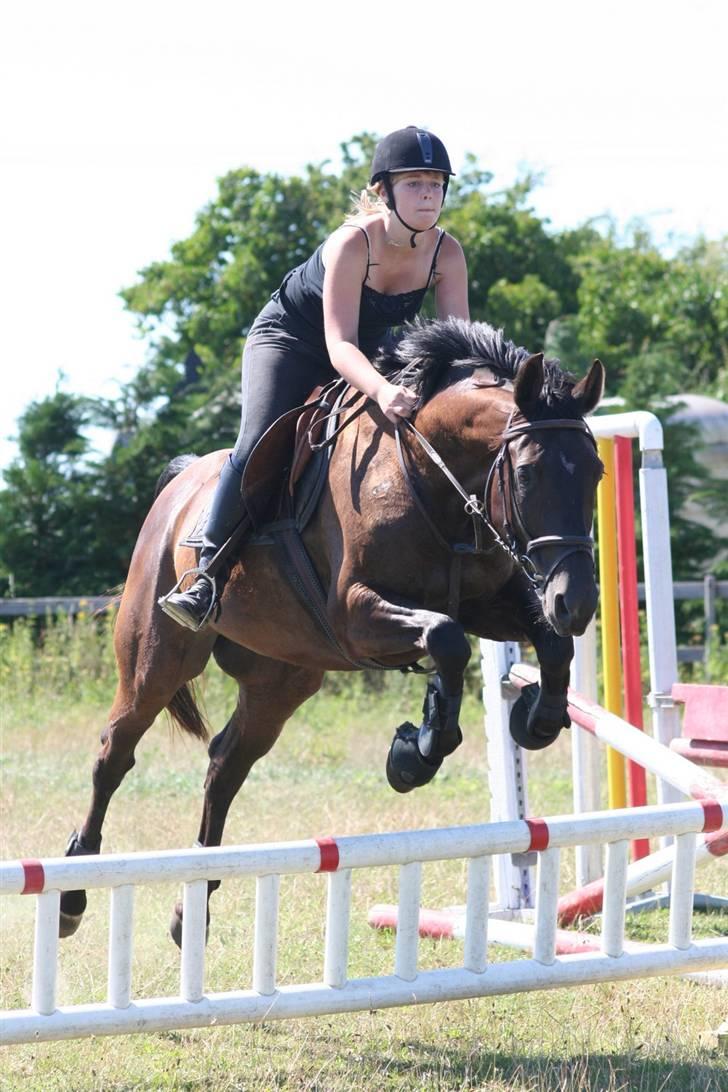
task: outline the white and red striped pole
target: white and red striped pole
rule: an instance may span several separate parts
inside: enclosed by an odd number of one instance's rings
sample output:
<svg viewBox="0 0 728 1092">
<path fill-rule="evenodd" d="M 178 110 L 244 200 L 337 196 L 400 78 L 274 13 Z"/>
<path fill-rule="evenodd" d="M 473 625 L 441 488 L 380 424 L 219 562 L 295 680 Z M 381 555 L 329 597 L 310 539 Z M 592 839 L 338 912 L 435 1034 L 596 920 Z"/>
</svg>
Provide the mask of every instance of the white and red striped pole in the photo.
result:
<svg viewBox="0 0 728 1092">
<path fill-rule="evenodd" d="M 684 795 L 696 800 L 706 799 L 721 799 L 728 790 L 715 776 L 669 749 L 616 715 L 607 711 L 594 702 L 569 689 L 568 694 L 568 711 L 572 722 L 643 767 Z M 519 688 L 540 681 L 539 669 L 529 664 L 516 664 L 511 667 L 509 675 L 510 681 Z"/>
<path fill-rule="evenodd" d="M 708 810 L 728 799 L 728 788 L 711 773 L 666 748 L 625 721 L 591 701 L 570 690 L 568 694 L 568 707 L 572 722 L 639 764 L 685 795 L 701 803 Z M 676 852 L 674 845 L 637 861 L 626 870 L 625 895 L 629 896 L 641 893 L 669 879 Z M 584 886 L 561 899 L 559 903 L 559 923 L 565 925 L 579 918 L 599 912 L 602 908 L 605 895 L 605 879 L 600 879 Z M 697 845 L 696 864 L 728 854 L 728 835 L 714 834 Z M 519 688 L 538 680 L 538 670 L 529 665 L 519 664 L 511 668 L 510 679 Z"/>
</svg>

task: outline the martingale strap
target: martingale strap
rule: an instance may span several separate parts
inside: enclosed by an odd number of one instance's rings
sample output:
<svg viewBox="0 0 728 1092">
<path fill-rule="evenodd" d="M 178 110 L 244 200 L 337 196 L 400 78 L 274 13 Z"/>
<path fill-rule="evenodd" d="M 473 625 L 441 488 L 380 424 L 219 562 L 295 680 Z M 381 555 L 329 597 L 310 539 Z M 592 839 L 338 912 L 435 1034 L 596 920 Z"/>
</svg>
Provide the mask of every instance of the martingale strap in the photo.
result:
<svg viewBox="0 0 728 1092">
<path fill-rule="evenodd" d="M 402 419 L 394 431 L 399 462 L 412 499 L 436 540 L 452 555 L 449 601 L 451 606 L 455 596 L 455 583 L 459 587 L 461 562 L 463 554 L 484 554 L 501 547 L 519 567 L 534 590 L 543 595 L 549 582 L 564 560 L 573 553 L 584 551 L 593 556 L 593 539 L 589 536 L 571 536 L 548 535 L 530 539 L 517 505 L 513 505 L 512 469 L 509 448 L 510 441 L 522 435 L 542 430 L 577 430 L 587 435 L 596 446 L 593 434 L 583 419 L 554 419 L 542 421 L 527 421 L 520 425 L 511 425 L 515 407 L 501 438 L 501 447 L 487 477 L 482 504 L 474 496 L 468 494 L 436 450 L 408 419 Z M 428 456 L 440 469 L 465 502 L 464 511 L 472 518 L 475 545 L 448 542 L 439 531 L 418 494 L 407 468 L 401 436 L 402 426 L 408 429 Z M 538 572 L 530 555 L 533 550 L 556 546 L 566 547 L 544 575 Z M 496 528 L 491 513 L 489 501 L 492 483 L 497 478 L 504 505 L 504 535 Z M 516 536 L 511 524 L 511 516 L 515 511 L 526 539 L 525 554 L 518 553 Z M 493 536 L 494 544 L 487 550 L 482 548 L 482 530 L 484 526 Z M 506 466 L 508 473 L 511 514 L 506 501 Z"/>
<path fill-rule="evenodd" d="M 489 553 L 500 544 L 500 538 L 494 528 L 490 528 L 495 536 L 495 544 L 486 549 L 483 545 L 483 525 L 489 526 L 482 507 L 475 494 L 468 494 L 436 450 L 408 419 L 403 418 L 399 421 L 394 433 L 396 450 L 401 471 L 412 500 L 435 539 L 444 551 L 451 555 L 448 584 L 447 614 L 456 621 L 459 610 L 463 556 L 481 556 Z M 415 486 L 411 472 L 408 467 L 401 433 L 403 427 L 407 428 L 415 437 L 428 456 L 443 473 L 465 502 L 464 512 L 471 517 L 473 532 L 473 543 L 450 543 L 442 534 L 429 513 Z"/>
</svg>

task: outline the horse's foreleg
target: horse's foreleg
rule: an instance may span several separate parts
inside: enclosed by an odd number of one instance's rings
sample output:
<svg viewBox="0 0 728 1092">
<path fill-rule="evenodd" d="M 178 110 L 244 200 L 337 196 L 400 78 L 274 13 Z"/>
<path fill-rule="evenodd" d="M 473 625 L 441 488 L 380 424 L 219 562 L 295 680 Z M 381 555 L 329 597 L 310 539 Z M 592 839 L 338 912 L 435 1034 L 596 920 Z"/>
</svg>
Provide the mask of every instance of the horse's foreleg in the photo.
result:
<svg viewBox="0 0 728 1092">
<path fill-rule="evenodd" d="M 568 727 L 567 698 L 570 664 L 573 657 L 573 638 L 560 636 L 546 623 L 538 598 L 528 585 L 522 573 L 516 573 L 496 597 L 472 601 L 463 606 L 462 617 L 469 633 L 495 641 L 528 640 L 533 645 L 538 659 L 541 675 L 541 686 L 533 684 L 524 688 L 512 712 L 510 726 L 512 736 L 519 745 L 530 750 L 540 749 L 555 741 L 563 727 Z"/>
<path fill-rule="evenodd" d="M 571 725 L 567 710 L 567 695 L 574 645 L 571 636 L 559 636 L 537 611 L 538 602 L 531 592 L 525 607 L 515 613 L 522 615 L 523 628 L 537 655 L 541 678 L 540 686 L 533 684 L 524 688 L 512 711 L 510 722 L 511 735 L 520 746 L 530 750 L 543 749 L 555 741 L 563 728 Z"/>
<path fill-rule="evenodd" d="M 398 792 L 408 792 L 432 780 L 443 761 L 463 740 L 458 721 L 463 689 L 463 677 L 470 655 L 470 646 L 462 626 L 445 615 L 389 602 L 368 588 L 355 584 L 348 594 L 347 633 L 348 643 L 358 656 L 366 655 L 385 661 L 408 651 L 413 657 L 426 652 L 432 659 L 437 671 L 428 682 L 420 727 L 407 722 L 397 729 L 388 755 L 386 771 L 390 785 Z"/>
<path fill-rule="evenodd" d="M 533 630 L 531 638 L 539 663 L 541 678 L 540 686 L 533 684 L 524 688 L 512 712 L 510 724 L 511 735 L 520 746 L 530 750 L 543 749 L 555 741 L 563 727 L 569 727 L 571 722 L 567 710 L 567 694 L 574 647 L 572 638 L 559 636 L 547 624 L 543 623 Z"/>
<path fill-rule="evenodd" d="M 271 749 L 287 720 L 299 705 L 320 688 L 322 672 L 299 668 L 260 657 L 225 642 L 222 653 L 216 647 L 215 654 L 224 670 L 238 679 L 240 687 L 238 705 L 226 726 L 210 743 L 208 752 L 210 759 L 205 785 L 203 812 L 196 845 L 203 847 L 220 845 L 229 808 L 253 765 Z M 177 945 L 181 947 L 182 933 L 182 905 L 176 902 L 170 925 L 170 932 Z M 208 881 L 208 898 L 220 885 L 220 881 Z"/>
</svg>

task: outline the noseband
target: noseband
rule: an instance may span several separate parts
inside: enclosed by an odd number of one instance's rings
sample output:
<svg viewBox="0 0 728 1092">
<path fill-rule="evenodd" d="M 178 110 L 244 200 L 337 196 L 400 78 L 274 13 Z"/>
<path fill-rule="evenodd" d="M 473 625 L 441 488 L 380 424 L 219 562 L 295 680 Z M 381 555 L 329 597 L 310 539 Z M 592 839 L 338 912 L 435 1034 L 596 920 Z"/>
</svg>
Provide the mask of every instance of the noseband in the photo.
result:
<svg viewBox="0 0 728 1092">
<path fill-rule="evenodd" d="M 496 479 L 503 506 L 503 540 L 512 556 L 517 560 L 534 588 L 543 596 L 549 582 L 566 558 L 577 552 L 587 552 L 592 560 L 594 542 L 592 536 L 564 535 L 546 535 L 531 539 L 518 503 L 513 464 L 509 447 L 511 441 L 523 435 L 540 431 L 569 429 L 583 432 L 596 445 L 593 435 L 584 420 L 566 419 L 555 419 L 529 422 L 511 426 L 512 415 L 501 438 L 501 446 L 489 473 L 484 490 L 483 507 L 485 517 L 491 528 L 494 523 L 490 500 L 493 483 Z M 545 574 L 539 573 L 531 555 L 540 550 L 562 546 L 562 551 Z M 518 543 L 514 525 L 518 526 L 526 543 L 525 554 L 519 554 L 517 547 Z"/>
</svg>

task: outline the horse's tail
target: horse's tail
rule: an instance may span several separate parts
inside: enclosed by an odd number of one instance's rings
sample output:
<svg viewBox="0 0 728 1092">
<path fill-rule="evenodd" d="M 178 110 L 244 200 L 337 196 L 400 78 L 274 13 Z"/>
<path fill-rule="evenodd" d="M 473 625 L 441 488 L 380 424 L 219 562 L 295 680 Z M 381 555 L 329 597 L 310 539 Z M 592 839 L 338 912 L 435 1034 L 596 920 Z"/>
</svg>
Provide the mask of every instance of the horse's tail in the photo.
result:
<svg viewBox="0 0 728 1092">
<path fill-rule="evenodd" d="M 178 689 L 166 707 L 173 721 L 182 729 L 203 742 L 207 740 L 209 735 L 207 726 L 200 712 L 197 704 L 194 684 L 189 682 Z M 197 460 L 198 456 L 191 454 L 183 454 L 172 459 L 162 472 L 157 482 L 154 494 L 155 501 L 166 485 L 188 466 Z"/>
<path fill-rule="evenodd" d="M 167 706 L 167 710 L 173 721 L 182 729 L 203 742 L 207 740 L 209 736 L 208 728 L 200 712 L 196 702 L 195 686 L 191 682 L 185 684 L 176 692 Z"/>
<path fill-rule="evenodd" d="M 183 454 L 173 458 L 163 470 L 157 482 L 153 496 L 153 500 L 156 500 L 159 495 L 168 483 L 172 480 L 188 466 L 197 460 L 198 456 L 191 454 Z"/>
</svg>

